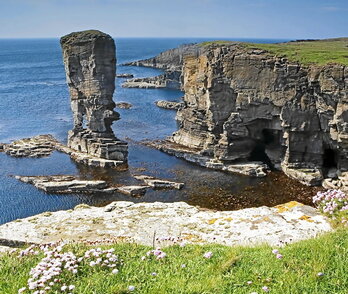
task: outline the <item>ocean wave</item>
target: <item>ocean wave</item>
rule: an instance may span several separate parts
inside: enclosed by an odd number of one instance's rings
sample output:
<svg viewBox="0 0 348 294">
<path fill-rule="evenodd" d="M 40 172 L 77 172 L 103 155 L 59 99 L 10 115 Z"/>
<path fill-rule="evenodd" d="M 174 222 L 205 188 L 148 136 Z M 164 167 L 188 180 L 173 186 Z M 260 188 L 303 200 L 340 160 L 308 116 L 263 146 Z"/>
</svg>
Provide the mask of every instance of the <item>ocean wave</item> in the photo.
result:
<svg viewBox="0 0 348 294">
<path fill-rule="evenodd" d="M 62 67 L 62 65 L 57 63 L 53 64 L 50 62 L 46 62 L 30 63 L 22 62 L 24 63 L 16 63 L 4 64 L 0 64 L 0 70 L 20 69 L 34 69 L 53 68 L 57 68 Z"/>
<path fill-rule="evenodd" d="M 55 86 L 59 86 L 64 85 L 66 84 L 65 80 L 63 81 L 37 81 L 25 82 L 21 82 L 6 84 L 0 84 L 0 90 L 9 90 L 15 88 L 21 87 L 40 86 L 49 86 L 47 87 Z"/>
</svg>

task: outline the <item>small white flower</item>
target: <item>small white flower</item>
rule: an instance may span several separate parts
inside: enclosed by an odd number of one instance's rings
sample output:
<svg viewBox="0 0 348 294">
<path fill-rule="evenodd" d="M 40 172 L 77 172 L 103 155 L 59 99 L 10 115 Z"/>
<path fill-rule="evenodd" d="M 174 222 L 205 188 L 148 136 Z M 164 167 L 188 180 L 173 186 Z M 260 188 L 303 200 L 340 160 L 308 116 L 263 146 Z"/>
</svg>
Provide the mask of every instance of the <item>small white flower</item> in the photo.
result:
<svg viewBox="0 0 348 294">
<path fill-rule="evenodd" d="M 213 253 L 210 251 L 208 252 L 207 252 L 202 256 L 205 258 L 210 259 L 212 257 Z"/>
<path fill-rule="evenodd" d="M 128 289 L 130 291 L 134 291 L 135 290 L 135 286 L 129 286 Z"/>
</svg>

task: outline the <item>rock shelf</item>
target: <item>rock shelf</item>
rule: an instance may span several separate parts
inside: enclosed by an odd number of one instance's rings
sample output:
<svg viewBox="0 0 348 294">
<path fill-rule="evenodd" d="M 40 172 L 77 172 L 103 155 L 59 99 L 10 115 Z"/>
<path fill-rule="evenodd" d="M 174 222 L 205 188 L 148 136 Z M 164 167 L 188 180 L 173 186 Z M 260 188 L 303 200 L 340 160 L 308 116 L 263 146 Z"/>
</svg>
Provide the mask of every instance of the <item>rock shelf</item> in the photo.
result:
<svg viewBox="0 0 348 294">
<path fill-rule="evenodd" d="M 65 211 L 49 212 L 14 221 L 0 226 L 0 239 L 6 239 L 18 242 L 45 243 L 58 240 L 73 241 L 79 241 L 85 239 L 93 241 L 105 238 L 124 240 L 152 246 L 154 237 L 179 237 L 191 243 L 203 244 L 208 243 L 217 243 L 227 245 L 253 245 L 264 243 L 279 246 L 304 239 L 312 238 L 321 233 L 332 230 L 328 220 L 315 209 L 296 202 L 292 202 L 274 207 L 265 207 L 251 208 L 235 211 L 213 211 L 192 206 L 183 202 L 169 203 L 136 203 L 120 201 L 112 203 L 105 207 L 91 207 L 85 204 L 79 205 L 72 210 Z"/>
</svg>

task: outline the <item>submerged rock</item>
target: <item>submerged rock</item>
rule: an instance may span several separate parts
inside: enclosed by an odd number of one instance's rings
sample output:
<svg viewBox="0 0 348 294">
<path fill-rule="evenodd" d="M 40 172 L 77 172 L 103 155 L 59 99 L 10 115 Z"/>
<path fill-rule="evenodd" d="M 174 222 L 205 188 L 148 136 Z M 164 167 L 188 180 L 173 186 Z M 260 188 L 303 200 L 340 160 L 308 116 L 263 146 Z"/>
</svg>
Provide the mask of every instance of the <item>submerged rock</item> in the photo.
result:
<svg viewBox="0 0 348 294">
<path fill-rule="evenodd" d="M 132 108 L 133 105 L 129 103 L 125 102 L 119 102 L 117 103 L 116 104 L 116 108 L 124 109 L 128 109 Z"/>
<path fill-rule="evenodd" d="M 119 118 L 119 114 L 114 111 L 115 104 L 112 99 L 115 88 L 116 60 L 114 40 L 108 35 L 99 31 L 92 30 L 87 31 L 72 33 L 61 38 L 61 44 L 63 51 L 63 57 L 71 101 L 71 108 L 73 112 L 74 120 L 74 126 L 73 130 L 69 131 L 68 142 L 68 147 L 78 152 L 108 160 L 127 162 L 128 150 L 127 143 L 121 141 L 116 138 L 111 128 L 112 123 Z"/>
<path fill-rule="evenodd" d="M 156 189 L 181 189 L 184 185 L 184 183 L 180 183 L 166 180 L 156 178 L 151 176 L 143 175 L 135 175 L 134 178 L 136 178 L 138 180 L 144 181 L 147 185 L 152 187 Z"/>
<path fill-rule="evenodd" d="M 154 237 L 179 237 L 187 242 L 200 244 L 215 243 L 232 246 L 241 245 L 255 245 L 265 243 L 275 246 L 281 246 L 304 239 L 316 237 L 318 234 L 332 230 L 328 220 L 315 209 L 296 202 L 292 202 L 274 207 L 265 207 L 251 208 L 235 211 L 212 211 L 191 206 L 183 202 L 169 203 L 141 203 L 137 204 L 121 201 L 112 203 L 105 207 L 91 207 L 87 205 L 79 205 L 74 210 L 45 213 L 8 223 L 0 226 L 0 239 L 5 239 L 25 242 L 44 243 L 60 240 L 79 242 L 82 238 L 93 241 L 105 238 L 127 240 L 146 245 L 153 246 Z"/>
<path fill-rule="evenodd" d="M 160 107 L 161 108 L 173 110 L 177 110 L 185 105 L 184 104 L 183 102 L 176 102 L 170 101 L 160 100 L 155 102 L 156 106 Z"/>
</svg>

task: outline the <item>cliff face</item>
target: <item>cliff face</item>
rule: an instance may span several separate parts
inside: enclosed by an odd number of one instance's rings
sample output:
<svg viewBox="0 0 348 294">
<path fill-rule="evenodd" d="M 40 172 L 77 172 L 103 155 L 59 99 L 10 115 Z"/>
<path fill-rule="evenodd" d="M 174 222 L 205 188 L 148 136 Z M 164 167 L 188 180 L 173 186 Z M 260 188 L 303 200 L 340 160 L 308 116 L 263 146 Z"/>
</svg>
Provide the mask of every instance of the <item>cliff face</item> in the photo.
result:
<svg viewBox="0 0 348 294">
<path fill-rule="evenodd" d="M 118 140 L 111 129 L 112 121 L 119 119 L 119 114 L 113 110 L 115 106 L 112 98 L 115 86 L 116 61 L 114 40 L 110 36 L 99 31 L 84 31 L 82 32 L 72 33 L 61 38 L 61 43 L 66 74 L 69 89 L 74 120 L 74 126 L 73 130 L 69 132 L 68 143 L 69 147 L 80 152 L 87 153 L 97 157 L 113 160 L 127 161 L 127 144 Z"/>
<path fill-rule="evenodd" d="M 222 162 L 228 162 L 254 160 L 262 160 L 307 184 L 319 184 L 323 177 L 334 177 L 348 169 L 348 69 L 345 65 L 306 66 L 270 55 L 266 51 L 246 48 L 240 43 L 226 45 L 213 45 L 202 47 L 198 56 L 186 56 L 183 67 L 184 97 L 185 107 L 179 110 L 177 116 L 181 128 L 172 137 L 173 142 L 192 148 L 199 148 L 201 154 L 208 155 Z"/>
</svg>

